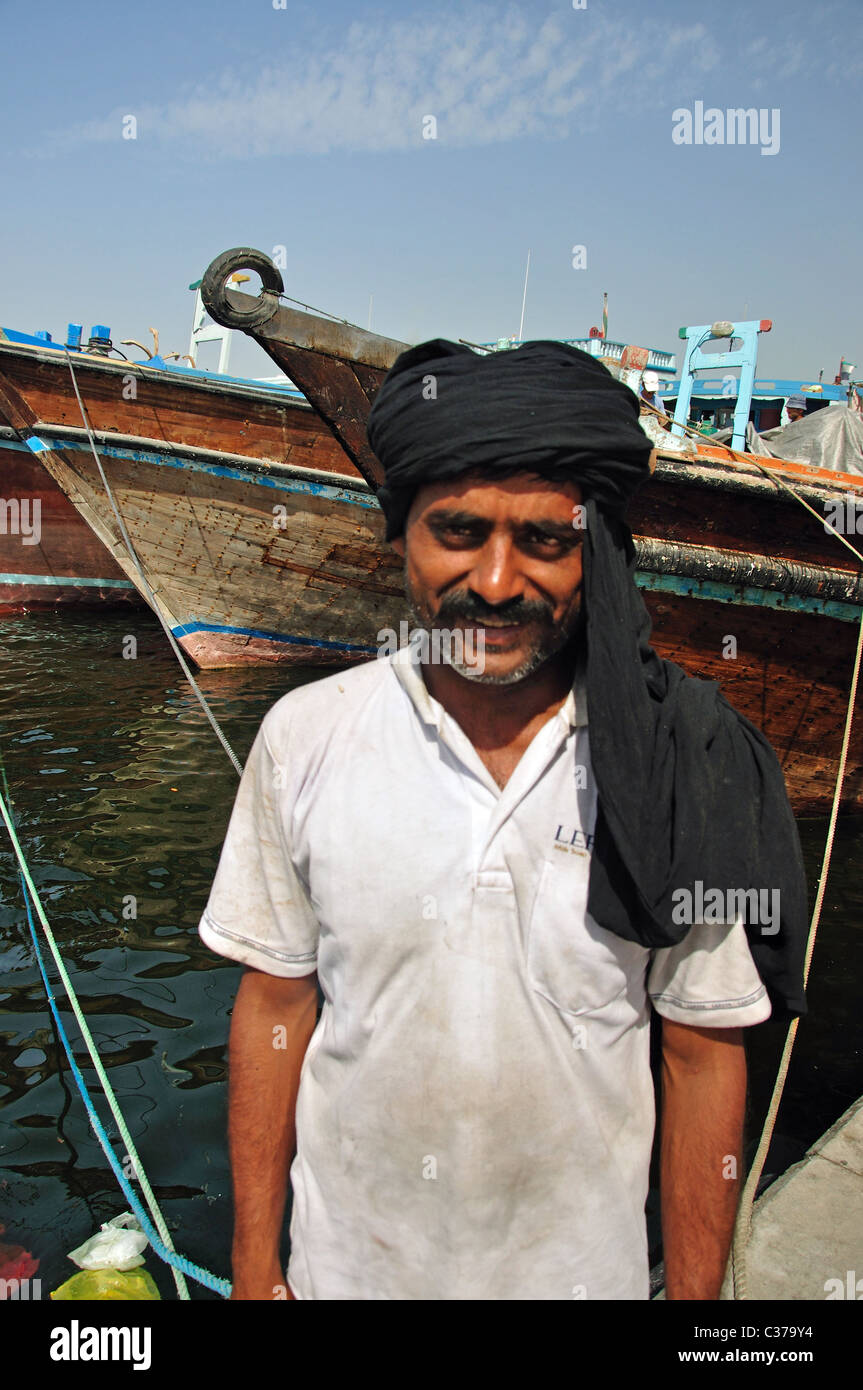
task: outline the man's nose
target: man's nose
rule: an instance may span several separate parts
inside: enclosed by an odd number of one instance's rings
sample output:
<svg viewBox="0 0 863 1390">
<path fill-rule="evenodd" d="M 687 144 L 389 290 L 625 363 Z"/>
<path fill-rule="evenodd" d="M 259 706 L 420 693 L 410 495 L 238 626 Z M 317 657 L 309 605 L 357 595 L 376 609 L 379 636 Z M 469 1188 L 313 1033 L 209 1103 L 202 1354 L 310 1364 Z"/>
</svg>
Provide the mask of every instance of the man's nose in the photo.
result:
<svg viewBox="0 0 863 1390">
<path fill-rule="evenodd" d="M 489 605 L 499 605 L 516 598 L 524 596 L 524 577 L 521 572 L 518 554 L 509 537 L 491 535 L 475 555 L 474 562 L 468 581 L 469 587 Z"/>
</svg>

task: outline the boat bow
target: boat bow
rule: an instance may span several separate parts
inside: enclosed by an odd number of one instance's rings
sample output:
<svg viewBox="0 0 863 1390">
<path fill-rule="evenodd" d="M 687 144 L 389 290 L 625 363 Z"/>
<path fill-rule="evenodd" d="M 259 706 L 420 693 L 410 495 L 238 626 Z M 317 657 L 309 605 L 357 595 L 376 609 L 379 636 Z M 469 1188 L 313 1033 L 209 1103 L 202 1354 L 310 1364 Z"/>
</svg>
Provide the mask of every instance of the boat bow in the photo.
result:
<svg viewBox="0 0 863 1390">
<path fill-rule="evenodd" d="M 240 330 L 256 341 L 301 390 L 371 487 L 377 491 L 383 481 L 383 471 L 366 438 L 366 422 L 370 406 L 386 372 L 410 345 L 365 331 L 347 322 L 280 305 L 284 289 L 281 273 L 268 256 L 251 248 L 234 248 L 215 258 L 204 274 L 201 285 L 201 297 L 209 315 L 222 326 Z M 243 268 L 261 276 L 262 288 L 257 296 L 249 295 L 228 287 L 228 281 Z"/>
</svg>

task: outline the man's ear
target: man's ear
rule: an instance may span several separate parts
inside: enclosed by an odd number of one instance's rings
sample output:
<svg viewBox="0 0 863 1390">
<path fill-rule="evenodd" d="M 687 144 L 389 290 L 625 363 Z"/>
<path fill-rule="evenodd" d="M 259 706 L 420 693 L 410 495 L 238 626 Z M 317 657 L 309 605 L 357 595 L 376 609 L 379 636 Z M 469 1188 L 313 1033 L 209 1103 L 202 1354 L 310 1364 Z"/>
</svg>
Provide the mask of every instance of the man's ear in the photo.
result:
<svg viewBox="0 0 863 1390">
<path fill-rule="evenodd" d="M 390 544 L 397 554 L 404 558 L 405 554 L 405 538 L 403 532 L 402 534 L 392 538 Z"/>
</svg>

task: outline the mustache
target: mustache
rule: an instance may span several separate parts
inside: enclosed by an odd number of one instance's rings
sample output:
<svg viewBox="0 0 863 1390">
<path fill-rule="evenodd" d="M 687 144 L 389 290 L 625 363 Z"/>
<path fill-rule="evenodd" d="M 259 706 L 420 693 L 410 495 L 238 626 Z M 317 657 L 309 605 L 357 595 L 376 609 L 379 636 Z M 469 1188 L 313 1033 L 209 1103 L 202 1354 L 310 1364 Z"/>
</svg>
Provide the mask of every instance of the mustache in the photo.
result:
<svg viewBox="0 0 863 1390">
<path fill-rule="evenodd" d="M 521 624 L 535 623 L 551 627 L 553 623 L 553 607 L 540 599 L 531 600 L 518 597 L 495 606 L 487 604 L 480 596 L 468 590 L 449 594 L 443 600 L 436 616 L 436 623 L 444 623 L 460 619 L 470 621 Z"/>
</svg>

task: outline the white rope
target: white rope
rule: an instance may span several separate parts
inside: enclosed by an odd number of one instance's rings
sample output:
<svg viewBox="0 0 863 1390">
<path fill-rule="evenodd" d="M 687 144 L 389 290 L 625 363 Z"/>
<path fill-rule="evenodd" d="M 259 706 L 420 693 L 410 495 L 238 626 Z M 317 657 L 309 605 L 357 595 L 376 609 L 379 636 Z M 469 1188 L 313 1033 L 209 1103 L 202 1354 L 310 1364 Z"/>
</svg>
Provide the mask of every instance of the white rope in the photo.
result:
<svg viewBox="0 0 863 1390">
<path fill-rule="evenodd" d="M 721 449 L 729 455 L 734 464 L 754 465 L 772 482 L 786 491 L 817 519 L 826 531 L 832 532 L 843 545 L 863 564 L 863 555 L 836 527 L 817 511 L 792 487 L 782 479 L 774 475 L 759 459 L 757 455 L 741 453 L 724 444 L 714 444 L 714 448 Z M 662 422 L 670 426 L 674 423 L 673 419 L 640 396 L 638 405 L 654 415 Z M 679 427 L 687 434 L 704 444 L 709 445 L 709 438 L 690 425 L 684 424 Z M 662 452 L 660 444 L 657 451 Z"/>
<path fill-rule="evenodd" d="M 781 479 L 776 477 L 763 465 L 753 457 L 753 461 L 769 479 L 785 490 L 818 520 L 825 530 L 832 532 L 843 545 L 859 560 L 863 563 L 863 554 L 830 522 L 816 511 L 797 491 Z"/>
<path fill-rule="evenodd" d="M 168 624 L 162 614 L 119 511 L 103 468 L 90 424 L 79 389 L 72 360 L 69 351 L 65 349 L 75 392 L 96 465 L 130 558 L 135 565 L 147 597 L 168 639 L 187 680 L 191 686 L 219 740 L 232 763 L 238 776 L 242 776 L 243 769 L 191 672 Z"/>
</svg>

